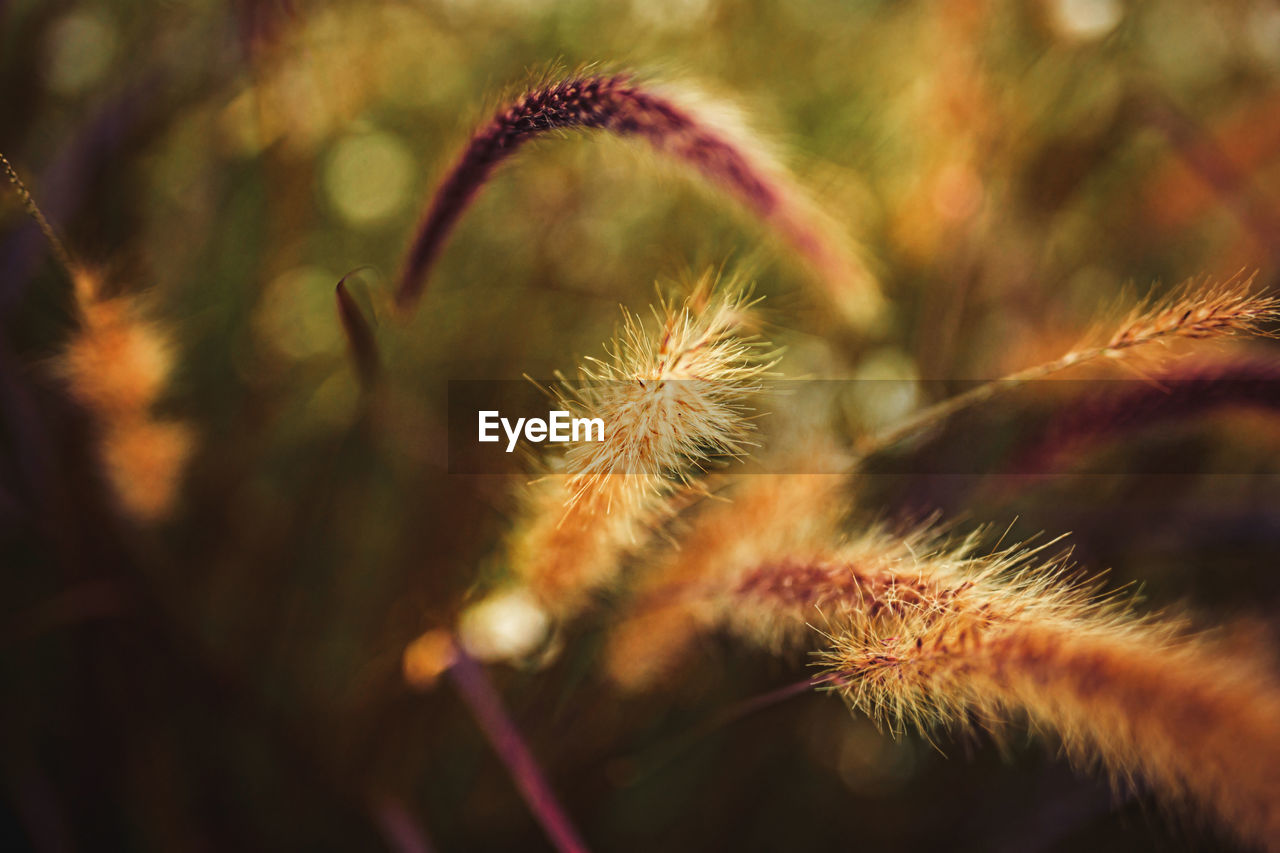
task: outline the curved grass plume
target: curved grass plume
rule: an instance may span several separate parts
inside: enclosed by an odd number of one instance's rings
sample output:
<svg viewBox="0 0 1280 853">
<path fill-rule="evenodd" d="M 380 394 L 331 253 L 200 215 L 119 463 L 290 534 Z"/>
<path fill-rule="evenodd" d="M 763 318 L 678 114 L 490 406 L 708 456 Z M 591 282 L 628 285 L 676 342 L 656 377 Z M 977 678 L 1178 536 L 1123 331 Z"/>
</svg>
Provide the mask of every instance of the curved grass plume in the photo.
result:
<svg viewBox="0 0 1280 853">
<path fill-rule="evenodd" d="M 630 73 L 599 76 L 577 76 L 529 91 L 478 129 L 431 197 L 406 254 L 395 299 L 406 310 L 420 299 L 431 271 L 452 229 L 498 166 L 534 138 L 556 130 L 597 129 L 621 136 L 640 138 L 655 150 L 685 165 L 735 199 L 770 228 L 808 264 L 828 299 L 849 321 L 864 325 L 880 311 L 881 299 L 875 279 L 779 164 L 773 163 L 748 140 L 738 138 L 695 110 L 636 82 Z"/>
</svg>

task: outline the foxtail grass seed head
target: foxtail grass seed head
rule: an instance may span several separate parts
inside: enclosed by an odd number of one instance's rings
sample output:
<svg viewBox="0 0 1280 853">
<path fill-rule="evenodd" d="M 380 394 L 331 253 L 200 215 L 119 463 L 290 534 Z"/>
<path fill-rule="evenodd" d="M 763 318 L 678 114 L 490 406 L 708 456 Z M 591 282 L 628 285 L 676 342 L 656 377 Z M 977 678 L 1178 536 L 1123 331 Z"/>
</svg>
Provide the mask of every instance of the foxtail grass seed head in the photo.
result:
<svg viewBox="0 0 1280 853">
<path fill-rule="evenodd" d="M 1236 275 L 1222 282 L 1187 283 L 1167 298 L 1139 304 L 1108 334 L 1093 333 L 1088 344 L 1081 345 L 1058 358 L 979 385 L 963 393 L 923 409 L 877 435 L 863 440 L 858 450 L 861 456 L 873 455 L 905 439 L 930 430 L 961 411 L 972 408 L 1015 388 L 1105 359 L 1128 360 L 1160 349 L 1155 345 L 1185 340 L 1219 339 L 1246 336 L 1274 337 L 1276 332 L 1268 327 L 1280 320 L 1280 296 L 1256 290 L 1253 276 Z"/>
<path fill-rule="evenodd" d="M 853 705 L 895 730 L 905 726 L 924 730 L 977 724 L 997 736 L 1005 725 L 1023 719 L 1058 742 L 1078 763 L 1101 765 L 1117 783 L 1136 782 L 1155 791 L 1169 804 L 1188 804 L 1210 814 L 1245 841 L 1273 847 L 1280 837 L 1280 686 L 1264 663 L 1188 633 L 1178 621 L 1134 615 L 1124 602 L 1099 600 L 1094 589 L 1068 583 L 1058 568 L 1027 572 L 998 558 L 992 566 L 964 565 L 968 578 L 954 574 L 878 608 L 860 608 L 828 624 L 830 648 L 821 656 L 837 689 Z"/>
<path fill-rule="evenodd" d="M 80 313 L 81 329 L 71 339 L 61 358 L 61 370 L 79 399 L 99 413 L 114 418 L 124 418 L 147 408 L 158 396 L 167 380 L 172 362 L 169 343 L 155 325 L 144 320 L 135 304 L 125 297 L 103 297 L 103 282 L 96 272 L 77 267 L 74 279 L 76 305 Z"/>
<path fill-rule="evenodd" d="M 717 124 L 709 110 L 705 116 L 691 105 L 684 105 L 636 81 L 630 74 L 576 76 L 526 92 L 476 131 L 431 198 L 406 254 L 396 300 L 406 310 L 418 302 L 432 269 L 452 229 L 497 167 L 527 142 L 553 130 L 598 129 L 625 137 L 634 137 L 688 167 L 738 201 L 765 224 L 807 264 L 827 297 L 846 320 L 863 329 L 879 316 L 884 306 L 876 279 L 840 235 L 839 230 L 796 185 L 784 169 L 761 151 L 763 147 Z"/>
<path fill-rule="evenodd" d="M 792 625 L 766 611 L 749 614 L 741 609 L 745 601 L 730 594 L 752 570 L 806 554 L 816 560 L 828 553 L 839 538 L 839 526 L 849 501 L 847 476 L 837 474 L 754 474 L 735 477 L 729 485 L 688 515 L 676 547 L 663 550 L 649 561 L 653 564 L 638 578 L 627 606 L 612 629 L 605 656 L 605 668 L 612 682 L 632 692 L 650 689 L 674 672 L 699 634 L 726 627 L 749 633 L 765 645 L 775 646 L 804 634 L 804 618 Z M 778 461 L 780 469 L 800 458 L 812 465 L 817 458 L 829 459 L 828 470 L 838 470 L 848 464 L 842 452 L 825 436 L 794 437 L 786 452 L 796 456 Z"/>
<path fill-rule="evenodd" d="M 526 511 L 510 542 L 511 570 L 545 608 L 563 618 L 584 607 L 591 592 L 617 577 L 624 556 L 646 540 L 653 529 L 669 516 L 675 495 L 695 489 L 709 455 L 737 455 L 746 447 L 756 414 L 747 403 L 773 364 L 766 346 L 749 335 L 753 302 L 746 290 L 728 285 L 713 292 L 714 279 L 707 275 L 684 301 L 662 301 L 649 324 L 628 312 L 604 359 L 588 359 L 577 382 L 564 382 L 559 390 L 561 407 L 583 417 L 602 419 L 606 426 L 603 441 L 572 444 L 548 475 L 533 483 L 526 498 Z"/>
<path fill-rule="evenodd" d="M 80 322 L 57 362 L 57 369 L 72 396 L 95 418 L 105 471 L 126 514 L 140 521 L 155 522 L 168 514 L 175 503 L 181 476 L 194 442 L 194 432 L 184 424 L 156 419 L 152 407 L 167 384 L 172 364 L 170 344 L 155 322 L 146 318 L 135 299 L 125 296 L 106 296 L 102 276 L 91 268 L 73 267 L 73 292 Z"/>
<path fill-rule="evenodd" d="M 980 532 L 950 545 L 927 527 L 906 535 L 873 529 L 838 545 L 798 544 L 790 554 L 741 547 L 741 539 L 713 530 L 728 520 L 713 516 L 693 533 L 671 564 L 690 559 L 691 564 L 666 573 L 664 581 L 615 632 L 606 660 L 613 680 L 629 690 L 649 686 L 667 672 L 691 639 L 688 624 L 725 629 L 770 648 L 786 648 L 807 634 L 826 647 L 819 659 L 828 672 L 819 681 L 894 732 L 976 725 L 997 736 L 1005 725 L 1023 718 L 1059 742 L 1079 763 L 1098 763 L 1118 782 L 1140 781 L 1172 804 L 1188 803 L 1213 815 L 1247 841 L 1273 844 L 1280 836 L 1280 687 L 1262 661 L 1187 633 L 1182 620 L 1136 615 L 1126 599 L 1103 595 L 1097 583 L 1082 583 L 1062 555 L 1044 558 L 1052 542 L 979 553 Z M 671 637 L 660 632 L 681 625 Z"/>
<path fill-rule="evenodd" d="M 113 483 L 123 509 L 132 517 L 144 522 L 159 521 L 169 514 L 177 499 L 181 475 L 194 443 L 193 431 L 185 424 L 171 421 L 139 420 L 105 424 L 101 440 L 102 453 L 109 479 Z"/>
<path fill-rule="evenodd" d="M 1266 326 L 1280 320 L 1280 297 L 1256 290 L 1254 283 L 1255 277 L 1240 274 L 1219 283 L 1210 281 L 1203 284 L 1188 282 L 1168 297 L 1136 307 L 1105 343 L 1105 348 L 1113 353 L 1151 342 L 1176 338 L 1201 339 L 1247 335 L 1274 335 Z"/>
<path fill-rule="evenodd" d="M 166 384 L 171 367 L 170 346 L 156 324 L 144 318 L 134 299 L 106 294 L 104 280 L 98 271 L 75 261 L 9 161 L 0 153 L 0 169 L 45 237 L 59 262 L 70 278 L 79 324 L 55 364 L 70 392 L 96 420 L 103 466 L 124 512 L 139 521 L 153 522 L 167 515 L 175 502 L 180 477 L 193 443 L 193 432 L 184 424 L 154 420 L 150 410 Z"/>
</svg>

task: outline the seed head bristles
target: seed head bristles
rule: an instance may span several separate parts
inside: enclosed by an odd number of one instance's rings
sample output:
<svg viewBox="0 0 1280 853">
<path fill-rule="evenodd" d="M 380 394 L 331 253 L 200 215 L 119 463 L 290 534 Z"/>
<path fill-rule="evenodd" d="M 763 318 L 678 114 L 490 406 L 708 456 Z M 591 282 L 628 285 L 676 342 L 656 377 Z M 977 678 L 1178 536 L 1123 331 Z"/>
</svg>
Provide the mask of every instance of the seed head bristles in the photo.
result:
<svg viewBox="0 0 1280 853">
<path fill-rule="evenodd" d="M 821 682 L 895 732 L 909 725 L 928 733 L 940 726 L 973 723 L 998 733 L 1001 724 L 1025 714 L 1035 726 L 1055 735 L 1076 761 L 1098 761 L 1117 781 L 1141 780 L 1169 800 L 1193 800 L 1249 840 L 1276 843 L 1280 815 L 1280 689 L 1259 662 L 1223 653 L 1206 639 L 1190 637 L 1179 619 L 1135 616 L 1126 595 L 1103 595 L 1097 582 L 1080 582 L 1065 554 L 1043 557 L 1057 540 L 978 553 L 982 531 L 949 545 L 926 527 L 905 536 L 874 530 L 836 547 L 801 543 L 791 555 L 762 551 L 751 535 L 753 516 L 733 527 L 730 513 L 700 522 L 659 575 L 638 609 L 615 630 L 606 661 L 612 678 L 627 689 L 645 688 L 671 668 L 699 628 L 722 628 L 769 647 L 791 645 L 813 626 L 828 643 L 820 661 L 829 670 Z"/>
<path fill-rule="evenodd" d="M 664 562 L 644 578 L 635 605 L 615 629 L 606 658 L 609 674 L 620 686 L 635 690 L 647 688 L 672 669 L 698 631 L 728 630 L 775 652 L 810 644 L 810 624 L 824 619 L 835 622 L 852 613 L 877 613 L 907 600 L 918 600 L 946 583 L 967 560 L 984 532 L 980 530 L 956 544 L 946 543 L 941 532 L 928 523 L 906 534 L 873 527 L 842 543 L 834 532 L 845 505 L 846 478 L 835 475 L 764 475 L 744 479 L 741 489 L 691 522 L 691 530 Z M 1033 551 L 1023 547 L 1019 558 L 1026 559 Z"/>
<path fill-rule="evenodd" d="M 667 517 L 679 493 L 697 489 L 702 466 L 713 455 L 739 455 L 747 443 L 753 412 L 745 405 L 771 367 L 766 345 L 742 334 L 754 304 L 745 290 L 730 288 L 711 295 L 712 278 L 708 275 L 680 306 L 663 300 L 655 330 L 628 313 L 606 359 L 583 366 L 581 383 L 566 383 L 559 391 L 563 406 L 577 414 L 605 421 L 604 441 L 572 444 L 549 475 L 532 485 L 528 514 L 511 541 L 512 568 L 547 609 L 564 617 L 582 608 L 592 591 L 616 577 L 623 556 L 645 539 L 648 532 Z"/>
<path fill-rule="evenodd" d="M 59 264 L 73 279 L 78 268 L 66 247 L 7 158 L 0 153 L 0 169 L 22 202 L 27 213 L 34 221 L 49 244 Z"/>
<path fill-rule="evenodd" d="M 869 456 L 912 436 L 931 429 L 957 413 L 989 400 L 998 394 L 1084 364 L 1106 358 L 1119 359 L 1157 343 L 1167 343 L 1176 339 L 1201 339 L 1248 335 L 1272 336 L 1265 326 L 1280 319 L 1280 297 L 1253 292 L 1253 276 L 1246 278 L 1238 275 L 1220 284 L 1197 287 L 1190 282 L 1168 299 L 1136 308 L 1102 344 L 1079 347 L 1055 360 L 977 386 L 968 391 L 924 409 L 883 433 L 862 442 L 858 448 L 859 456 Z"/>
<path fill-rule="evenodd" d="M 154 324 L 144 319 L 134 301 L 126 296 L 103 296 L 103 283 L 96 272 L 74 267 L 74 294 L 81 321 L 56 364 L 70 392 L 95 419 L 105 471 L 125 512 L 140 521 L 155 521 L 169 512 L 175 500 L 178 483 L 193 441 L 190 429 L 184 424 L 156 419 L 151 411 L 169 376 L 171 362 L 168 343 Z"/>
<path fill-rule="evenodd" d="M 1280 839 L 1280 687 L 1264 665 L 1187 634 L 1177 621 L 1135 617 L 1123 601 L 1099 599 L 1094 588 L 1063 583 L 1058 569 L 1046 573 L 1001 570 L 997 560 L 995 571 L 985 570 L 962 582 L 954 575 L 929 589 L 897 596 L 890 606 L 854 609 L 828 622 L 830 648 L 821 656 L 832 682 L 849 703 L 896 731 L 907 725 L 927 732 L 938 727 L 974 724 L 998 735 L 1007 723 L 1024 718 L 1036 729 L 1053 736 L 1077 763 L 1100 763 L 1117 783 L 1138 783 L 1151 788 L 1169 804 L 1185 801 L 1199 806 L 1247 841 L 1275 848 Z"/>
<path fill-rule="evenodd" d="M 1127 348 L 1174 337 L 1193 339 L 1239 335 L 1275 335 L 1263 327 L 1280 319 L 1280 298 L 1255 291 L 1253 285 L 1256 274 L 1246 277 L 1240 274 L 1221 283 L 1205 283 L 1202 287 L 1189 282 L 1166 298 L 1138 306 L 1105 344 L 1107 351 L 1118 352 Z"/>
<path fill-rule="evenodd" d="M 675 670 L 699 632 L 719 629 L 738 603 L 728 593 L 753 567 L 802 554 L 818 558 L 829 553 L 847 504 L 847 476 L 826 474 L 754 474 L 736 478 L 719 496 L 724 500 L 707 501 L 694 513 L 676 546 L 655 558 L 655 564 L 638 579 L 630 604 L 611 633 L 604 664 L 610 678 L 621 687 L 635 691 L 647 689 Z M 811 462 L 818 455 L 830 456 L 836 471 L 843 454 L 821 439 L 795 437 L 786 450 Z M 792 633 L 803 631 L 803 618 L 792 627 Z M 773 643 L 777 638 L 760 636 L 760 640 Z"/>
<path fill-rule="evenodd" d="M 588 358 L 581 368 L 579 384 L 561 384 L 560 403 L 569 410 L 603 418 L 608 427 L 605 442 L 574 444 L 565 454 L 572 503 L 581 500 L 616 474 L 688 478 L 700 472 L 703 461 L 714 456 L 739 456 L 745 449 L 752 427 L 752 411 L 744 405 L 773 365 L 762 343 L 744 332 L 754 303 L 747 291 L 731 290 L 709 302 L 709 275 L 680 307 L 663 300 L 653 313 L 658 324 L 657 335 L 635 315 L 627 312 L 605 360 Z"/>
<path fill-rule="evenodd" d="M 770 227 L 805 260 L 844 317 L 863 325 L 880 312 L 881 299 L 875 279 L 857 257 L 837 236 L 837 230 L 798 189 L 786 172 L 747 141 L 737 139 L 691 109 L 636 83 L 629 73 L 600 76 L 578 76 L 531 90 L 500 111 L 476 132 L 431 198 L 407 252 L 396 299 L 402 309 L 409 309 L 420 298 L 432 267 L 453 227 L 498 165 L 534 137 L 557 129 L 601 129 L 624 137 L 638 137 L 663 154 L 685 164 L 735 198 Z"/>
</svg>

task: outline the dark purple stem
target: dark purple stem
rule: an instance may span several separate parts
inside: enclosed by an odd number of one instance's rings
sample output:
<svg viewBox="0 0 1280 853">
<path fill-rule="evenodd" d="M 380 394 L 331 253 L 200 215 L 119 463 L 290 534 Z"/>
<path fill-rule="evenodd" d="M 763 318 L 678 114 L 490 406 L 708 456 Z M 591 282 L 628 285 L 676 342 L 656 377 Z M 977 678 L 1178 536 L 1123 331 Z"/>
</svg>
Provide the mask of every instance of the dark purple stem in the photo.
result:
<svg viewBox="0 0 1280 853">
<path fill-rule="evenodd" d="M 481 665 L 455 643 L 455 660 L 447 672 L 485 735 L 517 784 L 523 798 L 555 847 L 561 852 L 584 853 L 587 849 L 556 799 L 537 762 L 504 708 L 500 697 Z"/>
</svg>

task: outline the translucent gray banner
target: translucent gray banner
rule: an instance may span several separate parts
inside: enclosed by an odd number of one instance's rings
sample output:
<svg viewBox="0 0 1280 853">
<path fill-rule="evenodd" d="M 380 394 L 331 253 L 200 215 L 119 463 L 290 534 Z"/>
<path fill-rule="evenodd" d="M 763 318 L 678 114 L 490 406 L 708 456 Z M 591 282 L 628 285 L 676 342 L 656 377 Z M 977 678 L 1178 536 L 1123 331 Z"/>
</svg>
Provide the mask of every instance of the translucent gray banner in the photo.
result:
<svg viewBox="0 0 1280 853">
<path fill-rule="evenodd" d="M 461 380 L 449 382 L 448 471 L 458 474 L 570 473 L 588 462 L 609 474 L 675 474 L 701 469 L 756 473 L 840 473 L 856 459 L 865 471 L 899 474 L 1010 474 L 1049 475 L 1057 473 L 1270 474 L 1280 470 L 1275 452 L 1280 423 L 1257 413 L 1280 414 L 1280 373 L 1266 371 L 1223 379 L 1044 380 L 1015 386 L 975 381 L 866 380 L 758 380 L 746 386 L 702 381 L 564 382 Z M 938 404 L 967 394 L 971 404 L 939 413 Z M 1223 453 L 1220 442 L 1207 441 L 1210 429 L 1219 439 L 1226 430 L 1233 452 Z"/>
</svg>

